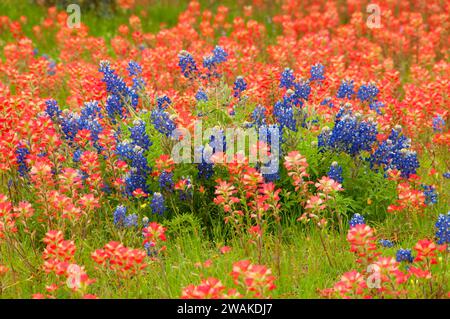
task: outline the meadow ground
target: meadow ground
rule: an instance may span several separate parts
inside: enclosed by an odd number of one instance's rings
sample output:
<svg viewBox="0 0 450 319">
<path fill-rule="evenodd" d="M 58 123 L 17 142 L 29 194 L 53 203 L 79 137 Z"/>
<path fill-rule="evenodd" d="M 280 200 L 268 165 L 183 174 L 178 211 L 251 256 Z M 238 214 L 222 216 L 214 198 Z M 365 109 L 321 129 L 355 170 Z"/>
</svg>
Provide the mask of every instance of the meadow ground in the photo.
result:
<svg viewBox="0 0 450 319">
<path fill-rule="evenodd" d="M 372 28 L 366 2 L 350 1 L 158 1 L 99 1 L 102 7 L 81 6 L 81 27 L 71 29 L 67 24 L 66 4 L 47 6 L 30 1 L 0 1 L 0 298 L 231 298 L 235 297 L 308 298 L 450 298 L 449 245 L 450 237 L 450 165 L 448 4 L 438 1 L 379 1 L 381 26 Z M 173 134 L 179 127 L 193 133 L 196 120 L 201 120 L 204 128 L 216 128 L 215 133 L 205 133 L 201 148 L 188 146 L 189 152 L 202 155 L 201 163 L 177 163 L 172 151 L 179 140 Z M 226 149 L 231 143 L 222 133 L 228 128 L 255 129 L 257 143 L 243 141 L 247 156 L 223 163 L 218 139 L 226 140 Z M 278 171 L 264 174 L 265 161 L 249 161 L 253 149 L 268 150 L 280 162 Z"/>
</svg>

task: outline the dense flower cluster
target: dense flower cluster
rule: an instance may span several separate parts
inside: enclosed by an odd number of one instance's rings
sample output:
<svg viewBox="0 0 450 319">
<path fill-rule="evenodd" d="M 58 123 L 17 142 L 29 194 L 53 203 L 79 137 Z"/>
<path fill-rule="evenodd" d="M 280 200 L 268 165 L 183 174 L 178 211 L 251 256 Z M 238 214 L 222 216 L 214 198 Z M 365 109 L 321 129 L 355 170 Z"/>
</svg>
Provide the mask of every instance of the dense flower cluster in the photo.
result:
<svg viewBox="0 0 450 319">
<path fill-rule="evenodd" d="M 353 156 L 358 154 L 363 151 L 369 151 L 372 149 L 372 145 L 376 142 L 376 137 L 378 132 L 376 123 L 372 119 L 364 120 L 362 114 L 356 113 L 354 115 L 353 111 L 348 108 L 342 108 L 336 116 L 335 124 L 332 130 L 327 127 L 323 128 L 321 133 L 318 137 L 318 146 L 321 148 L 330 149 L 345 152 Z"/>
<path fill-rule="evenodd" d="M 271 270 L 265 266 L 252 264 L 249 260 L 242 260 L 233 264 L 233 268 L 231 274 L 236 288 L 228 289 L 224 286 L 220 280 L 216 278 L 210 278 L 203 280 L 200 285 L 196 286 L 192 284 L 185 287 L 182 291 L 181 299 L 219 299 L 240 298 L 244 297 L 249 298 L 265 298 L 270 296 L 269 293 L 276 288 L 274 283 L 275 277 L 271 275 Z"/>
<path fill-rule="evenodd" d="M 146 254 L 144 250 L 140 249 L 135 249 L 129 248 L 118 242 L 111 241 L 105 245 L 102 249 L 98 249 L 93 252 L 91 256 L 95 263 L 107 269 L 113 270 L 119 277 L 124 277 L 124 278 L 138 274 L 147 267 L 145 260 Z"/>
</svg>

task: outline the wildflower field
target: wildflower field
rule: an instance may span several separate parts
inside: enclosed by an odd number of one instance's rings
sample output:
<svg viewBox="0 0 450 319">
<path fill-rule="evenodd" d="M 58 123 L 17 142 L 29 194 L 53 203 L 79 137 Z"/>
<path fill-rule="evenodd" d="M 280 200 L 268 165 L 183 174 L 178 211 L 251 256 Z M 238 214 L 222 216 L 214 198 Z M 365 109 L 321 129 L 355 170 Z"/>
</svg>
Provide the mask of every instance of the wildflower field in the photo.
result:
<svg viewBox="0 0 450 319">
<path fill-rule="evenodd" d="M 378 0 L 374 2 L 353 0 L 200 1 L 102 0 L 0 0 L 0 298 L 340 298 L 450 298 L 450 129 L 449 18 L 450 2 L 437 0 Z"/>
</svg>

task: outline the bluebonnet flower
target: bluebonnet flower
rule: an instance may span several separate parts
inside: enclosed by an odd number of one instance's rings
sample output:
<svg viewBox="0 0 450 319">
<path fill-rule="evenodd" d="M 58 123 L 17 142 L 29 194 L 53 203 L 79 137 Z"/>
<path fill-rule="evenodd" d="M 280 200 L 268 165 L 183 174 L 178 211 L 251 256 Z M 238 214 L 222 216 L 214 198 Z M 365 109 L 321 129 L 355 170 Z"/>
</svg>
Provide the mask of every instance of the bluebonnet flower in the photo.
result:
<svg viewBox="0 0 450 319">
<path fill-rule="evenodd" d="M 351 99 L 355 93 L 354 90 L 354 81 L 352 80 L 342 80 L 342 81 L 338 89 L 337 96 L 339 98 L 346 98 Z"/>
<path fill-rule="evenodd" d="M 184 77 L 190 79 L 196 76 L 198 71 L 196 63 L 194 59 L 190 53 L 184 50 L 180 52 L 178 56 L 179 60 L 179 64 L 178 64 Z"/>
<path fill-rule="evenodd" d="M 294 105 L 300 106 L 304 105 L 302 100 L 308 100 L 311 90 L 310 84 L 309 81 L 305 81 L 301 80 L 303 81 L 296 82 L 293 84 L 294 88 L 294 93 L 292 97 Z"/>
<path fill-rule="evenodd" d="M 372 149 L 372 145 L 376 142 L 377 130 L 377 124 L 371 120 L 363 120 L 361 114 L 353 114 L 350 109 L 342 110 L 336 115 L 335 124 L 332 130 L 327 127 L 324 127 L 318 137 L 318 145 L 320 149 L 328 149 L 346 152 L 348 154 L 354 156 L 358 154 L 362 151 L 369 151 Z"/>
<path fill-rule="evenodd" d="M 266 114 L 266 109 L 260 105 L 257 105 L 251 115 L 253 122 L 256 127 L 260 127 L 262 125 L 266 123 L 266 117 L 265 112 Z"/>
<path fill-rule="evenodd" d="M 444 244 L 449 244 L 450 242 L 450 211 L 446 214 L 448 215 L 442 214 L 440 214 L 437 221 L 435 225 L 436 229 L 436 233 L 437 243 L 441 245 Z"/>
<path fill-rule="evenodd" d="M 137 76 L 132 79 L 133 85 L 132 84 L 133 99 L 133 103 L 137 103 L 135 104 L 137 105 L 138 94 L 136 92 L 144 89 L 146 83 L 142 77 L 138 76 Z M 134 104 L 133 105 L 134 107 Z"/>
<path fill-rule="evenodd" d="M 203 66 L 209 70 L 209 71 L 213 71 L 217 66 L 219 64 L 227 61 L 228 55 L 228 53 L 220 46 L 216 46 L 213 50 L 211 55 L 204 57 L 203 62 Z"/>
<path fill-rule="evenodd" d="M 25 176 L 29 169 L 26 162 L 26 158 L 28 154 L 30 154 L 29 150 L 26 146 L 20 145 L 22 146 L 17 147 L 16 152 L 16 158 L 18 166 L 18 171 L 20 175 L 21 176 Z"/>
<path fill-rule="evenodd" d="M 125 191 L 126 195 L 130 197 L 133 196 L 133 192 L 139 189 L 141 189 L 144 193 L 148 193 L 148 187 L 146 181 L 146 175 L 141 173 L 139 173 L 135 170 L 126 175 L 125 178 Z"/>
<path fill-rule="evenodd" d="M 152 123 L 157 131 L 169 137 L 176 128 L 176 126 L 174 122 L 170 117 L 169 113 L 165 112 L 162 108 L 158 107 L 157 107 L 152 110 L 151 115 L 151 119 Z"/>
<path fill-rule="evenodd" d="M 46 113 L 53 119 L 59 117 L 62 113 L 62 112 L 59 107 L 56 100 L 50 99 L 45 102 L 46 106 Z"/>
<path fill-rule="evenodd" d="M 327 175 L 331 178 L 337 182 L 341 184 L 343 183 L 342 171 L 343 171 L 342 167 L 336 162 L 333 162 L 331 165 Z"/>
<path fill-rule="evenodd" d="M 264 124 L 259 127 L 258 132 L 258 140 L 265 143 L 270 146 L 270 151 L 271 153 L 270 158 L 267 162 L 257 166 L 257 169 L 261 170 L 263 176 L 266 182 L 278 180 L 280 178 L 279 171 L 279 166 L 281 155 L 281 146 L 283 141 L 282 134 L 282 126 L 276 124 L 268 125 Z"/>
<path fill-rule="evenodd" d="M 130 61 L 128 64 L 127 70 L 128 70 L 130 77 L 133 76 L 139 76 L 142 72 L 142 68 L 139 64 L 134 61 Z"/>
<path fill-rule="evenodd" d="M 113 214 L 114 224 L 118 227 L 123 226 L 124 221 L 126 216 L 127 209 L 125 206 L 121 205 L 120 205 L 118 206 L 117 206 Z"/>
<path fill-rule="evenodd" d="M 409 263 L 412 263 L 414 259 L 414 258 L 410 249 L 399 249 L 396 254 L 396 260 L 397 262 L 401 262 L 405 261 Z"/>
<path fill-rule="evenodd" d="M 151 201 L 150 206 L 152 210 L 152 213 L 162 215 L 166 209 L 165 204 L 164 198 L 162 194 L 158 192 L 155 192 Z"/>
<path fill-rule="evenodd" d="M 316 65 L 311 66 L 310 73 L 310 81 L 320 81 L 325 79 L 324 74 L 324 66 L 320 63 L 314 64 Z"/>
<path fill-rule="evenodd" d="M 450 179 L 450 171 L 443 173 L 443 177 L 447 179 Z"/>
<path fill-rule="evenodd" d="M 375 99 L 379 92 L 378 88 L 372 83 L 367 83 L 369 84 L 365 84 L 361 85 L 359 89 L 358 88 L 357 96 L 362 102 L 367 101 L 371 102 Z"/>
<path fill-rule="evenodd" d="M 394 243 L 392 241 L 384 239 L 381 239 L 379 242 L 381 246 L 388 248 L 390 248 L 394 246 Z"/>
<path fill-rule="evenodd" d="M 107 91 L 108 93 L 124 97 L 125 98 L 129 96 L 130 90 L 123 79 L 117 75 L 113 69 L 111 69 L 109 61 L 101 61 L 100 63 L 99 72 L 103 73 L 103 77 L 102 81 L 106 84 Z"/>
<path fill-rule="evenodd" d="M 226 62 L 228 57 L 228 53 L 220 46 L 215 46 L 215 48 L 213 50 L 213 56 L 216 64 Z"/>
<path fill-rule="evenodd" d="M 350 218 L 349 225 L 350 227 L 354 227 L 359 224 L 365 224 L 365 220 L 363 216 L 357 213 L 356 214 L 355 213 L 351 219 Z"/>
<path fill-rule="evenodd" d="M 288 68 L 285 68 L 283 72 L 281 74 L 280 82 L 280 86 L 278 87 L 283 88 L 289 89 L 292 87 L 295 80 L 294 71 Z"/>
<path fill-rule="evenodd" d="M 210 179 L 214 173 L 214 170 L 213 163 L 208 163 L 204 160 L 202 160 L 202 162 L 198 164 L 197 165 L 198 173 L 198 177 L 201 179 Z"/>
<path fill-rule="evenodd" d="M 148 193 L 148 188 L 146 182 L 147 175 L 151 172 L 151 167 L 149 167 L 147 160 L 144 153 L 145 150 L 140 146 L 126 140 L 117 144 L 116 151 L 115 151 L 119 158 L 125 161 L 129 164 L 131 168 L 130 172 L 126 175 L 125 180 L 125 192 L 128 196 L 132 196 L 135 190 L 140 189 L 146 193 Z M 142 138 L 138 139 L 135 136 L 135 140 L 142 144 Z"/>
<path fill-rule="evenodd" d="M 445 126 L 445 121 L 442 117 L 441 115 L 438 115 L 434 117 L 432 121 L 432 124 L 434 132 L 442 132 Z"/>
<path fill-rule="evenodd" d="M 157 103 L 157 107 L 160 109 L 165 110 L 172 102 L 170 98 L 165 95 L 161 96 L 156 99 Z"/>
<path fill-rule="evenodd" d="M 131 215 L 127 215 L 124 220 L 123 223 L 126 228 L 137 227 L 138 225 L 138 216 L 135 214 L 129 214 Z"/>
<path fill-rule="evenodd" d="M 208 97 L 206 93 L 203 89 L 199 89 L 196 94 L 195 97 L 197 101 L 202 101 L 206 102 L 208 101 Z"/>
<path fill-rule="evenodd" d="M 210 55 L 203 57 L 203 67 L 207 68 L 209 70 L 213 70 L 215 67 L 215 62 L 214 57 L 213 55 Z"/>
<path fill-rule="evenodd" d="M 116 123 L 116 119 L 115 119 L 117 116 L 122 119 L 125 117 L 124 108 L 121 99 L 119 95 L 109 95 L 106 100 L 106 103 L 105 108 L 109 118 L 110 118 L 113 123 Z"/>
<path fill-rule="evenodd" d="M 73 154 L 72 160 L 74 161 L 72 162 L 79 162 L 82 154 L 83 152 L 83 150 L 81 149 L 76 149 Z"/>
<path fill-rule="evenodd" d="M 214 154 L 218 152 L 226 152 L 226 135 L 224 130 L 218 127 L 214 127 L 209 138 L 209 143 L 207 144 L 211 147 L 212 153 L 210 154 Z"/>
<path fill-rule="evenodd" d="M 437 203 L 438 195 L 434 186 L 430 185 L 423 185 L 422 183 L 421 187 L 422 185 L 423 192 L 425 196 L 425 204 L 428 205 L 432 205 Z"/>
<path fill-rule="evenodd" d="M 156 247 L 150 242 L 146 242 L 144 245 L 144 249 L 146 250 L 148 258 L 149 257 L 157 257 L 160 250 Z"/>
<path fill-rule="evenodd" d="M 288 91 L 281 101 L 277 101 L 274 106 L 273 110 L 273 114 L 278 123 L 283 127 L 286 127 L 293 131 L 297 131 L 297 124 L 296 120 L 294 116 L 294 110 L 291 99 L 293 92 L 289 90 Z"/>
<path fill-rule="evenodd" d="M 145 122 L 141 120 L 135 120 L 132 127 L 129 128 L 130 133 L 130 137 L 132 140 L 134 145 L 136 145 L 140 147 L 145 150 L 148 150 L 152 143 L 151 142 L 149 137 L 146 132 L 146 129 Z"/>
<path fill-rule="evenodd" d="M 165 170 L 160 174 L 159 179 L 159 185 L 161 190 L 171 191 L 172 190 L 174 185 L 173 178 L 173 174 L 172 172 L 168 172 Z"/>
<path fill-rule="evenodd" d="M 334 107 L 334 103 L 332 102 L 331 97 L 327 97 L 325 98 L 321 101 L 320 105 L 326 105 L 330 108 L 333 108 Z"/>
<path fill-rule="evenodd" d="M 101 125 L 99 120 L 102 118 L 101 109 L 98 102 L 94 101 L 85 103 L 81 110 L 80 114 L 67 111 L 63 112 L 63 114 L 60 119 L 61 130 L 62 130 L 66 139 L 70 141 L 73 141 L 79 130 L 90 130 L 92 140 L 94 144 L 98 151 L 102 150 L 96 142 L 98 141 L 98 136 L 103 130 L 103 126 Z"/>
<path fill-rule="evenodd" d="M 131 143 L 127 140 L 126 140 L 117 144 L 116 149 L 116 153 L 119 157 L 120 158 L 124 160 L 130 160 L 133 158 L 134 154 L 133 144 Z"/>
<path fill-rule="evenodd" d="M 384 103 L 383 103 L 379 101 L 374 101 L 369 104 L 369 108 L 372 110 L 375 110 L 377 114 L 381 115 L 382 114 L 381 109 L 381 108 L 385 106 Z"/>
<path fill-rule="evenodd" d="M 411 174 L 415 174 L 419 164 L 416 152 L 410 150 L 411 145 L 411 141 L 403 135 L 401 133 L 401 126 L 396 126 L 391 132 L 387 140 L 382 142 L 371 156 L 370 159 L 371 166 L 382 166 L 385 170 L 392 169 L 400 170 L 402 177 L 409 177 Z"/>
<path fill-rule="evenodd" d="M 235 81 L 234 83 L 233 92 L 234 97 L 240 98 L 242 92 L 247 89 L 247 85 L 243 77 L 242 76 L 238 76 Z"/>
</svg>

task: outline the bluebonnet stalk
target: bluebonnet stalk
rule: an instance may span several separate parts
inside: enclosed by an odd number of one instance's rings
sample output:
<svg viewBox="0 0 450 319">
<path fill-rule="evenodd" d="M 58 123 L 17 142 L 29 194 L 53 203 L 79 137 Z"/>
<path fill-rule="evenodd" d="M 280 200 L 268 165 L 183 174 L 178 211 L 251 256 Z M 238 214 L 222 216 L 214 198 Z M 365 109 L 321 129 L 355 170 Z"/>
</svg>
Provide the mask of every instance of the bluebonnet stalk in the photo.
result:
<svg viewBox="0 0 450 319">
<path fill-rule="evenodd" d="M 352 99 L 353 95 L 355 94 L 354 89 L 354 81 L 352 80 L 342 80 L 342 81 L 338 89 L 337 96 L 339 98 L 345 98 Z"/>
<path fill-rule="evenodd" d="M 379 101 L 374 101 L 370 103 L 369 106 L 371 110 L 375 110 L 377 114 L 381 115 L 382 114 L 381 109 L 381 108 L 385 106 L 384 103 L 383 103 Z"/>
<path fill-rule="evenodd" d="M 385 239 L 381 239 L 379 242 L 381 246 L 388 248 L 390 248 L 394 246 L 394 243 L 392 241 Z"/>
<path fill-rule="evenodd" d="M 116 226 L 119 227 L 123 226 L 123 223 L 125 219 L 127 210 L 128 209 L 124 206 L 121 205 L 117 206 L 113 214 L 113 221 Z"/>
<path fill-rule="evenodd" d="M 226 62 L 228 57 L 228 53 L 220 46 L 216 46 L 213 50 L 211 55 L 204 57 L 203 62 L 203 66 L 209 70 L 210 71 L 214 71 L 220 63 Z M 215 73 L 213 74 L 217 75 L 219 74 Z"/>
<path fill-rule="evenodd" d="M 358 88 L 357 96 L 362 102 L 367 101 L 371 102 L 375 99 L 379 92 L 379 91 L 375 84 L 371 83 L 367 83 L 360 86 L 359 90 Z"/>
<path fill-rule="evenodd" d="M 168 113 L 158 106 L 152 110 L 151 115 L 151 119 L 152 123 L 157 131 L 169 137 L 176 128 L 176 126 L 174 122 L 170 117 L 169 113 Z"/>
<path fill-rule="evenodd" d="M 294 93 L 292 97 L 294 105 L 298 106 L 302 106 L 303 104 L 303 100 L 308 100 L 311 92 L 311 89 L 309 81 L 305 81 L 301 80 L 302 81 L 296 82 L 294 84 Z"/>
<path fill-rule="evenodd" d="M 30 154 L 29 150 L 26 146 L 20 145 L 22 146 L 17 147 L 16 152 L 16 159 L 18 166 L 18 171 L 20 175 L 21 176 L 25 176 L 29 170 L 29 169 L 26 162 L 26 158 L 28 154 Z"/>
<path fill-rule="evenodd" d="M 137 76 L 141 74 L 142 72 L 142 67 L 137 63 L 133 61 L 130 61 L 127 68 L 128 71 L 130 76 Z"/>
<path fill-rule="evenodd" d="M 101 61 L 99 71 L 104 74 L 102 80 L 106 85 L 108 94 L 109 94 L 107 101 L 106 109 L 109 117 L 115 122 L 115 117 L 118 116 L 123 117 L 126 105 L 129 105 L 135 109 L 136 109 L 138 102 L 138 95 L 136 91 L 136 87 L 132 88 L 128 87 L 123 79 L 117 75 L 113 69 L 111 69 L 109 61 Z M 131 67 L 129 63 L 129 72 L 132 73 L 137 76 L 140 69 L 135 62 L 131 62 Z"/>
<path fill-rule="evenodd" d="M 213 164 L 208 161 L 205 160 L 205 147 L 203 146 L 199 146 L 195 151 L 200 153 L 202 161 L 200 161 L 202 162 L 197 164 L 198 173 L 198 177 L 202 179 L 210 179 L 214 173 L 214 169 Z M 210 147 L 209 145 L 206 146 Z"/>
<path fill-rule="evenodd" d="M 173 178 L 173 174 L 172 172 L 168 172 L 165 170 L 163 171 L 162 171 L 159 177 L 159 185 L 161 190 L 170 191 L 172 191 L 174 185 Z"/>
<path fill-rule="evenodd" d="M 247 89 L 247 85 L 243 77 L 242 76 L 238 76 L 235 81 L 234 84 L 233 89 L 233 93 L 234 97 L 240 98 L 242 92 Z"/>
<path fill-rule="evenodd" d="M 137 145 L 132 142 L 126 140 L 117 144 L 116 153 L 121 159 L 125 161 L 129 164 L 131 168 L 130 172 L 126 175 L 125 180 L 125 191 L 128 196 L 132 196 L 133 192 L 138 189 L 142 189 L 144 192 L 148 193 L 148 188 L 146 184 L 146 177 L 151 171 L 144 153 L 145 151 L 141 146 Z M 138 140 L 142 145 L 142 137 L 140 138 L 135 137 L 137 142 Z"/>
<path fill-rule="evenodd" d="M 445 121 L 442 117 L 441 115 L 438 115 L 434 117 L 432 121 L 432 124 L 434 132 L 442 132 L 445 126 Z"/>
<path fill-rule="evenodd" d="M 216 64 L 222 63 L 227 61 L 228 57 L 228 53 L 220 46 L 215 46 L 215 48 L 213 50 L 213 54 L 214 60 Z"/>
<path fill-rule="evenodd" d="M 435 225 L 436 229 L 436 233 L 437 243 L 441 245 L 444 244 L 450 244 L 450 210 L 446 215 L 444 214 L 440 214 L 437 221 Z"/>
<path fill-rule="evenodd" d="M 73 152 L 73 156 L 72 158 L 73 162 L 79 162 L 82 154 L 83 152 L 83 150 L 81 149 L 77 149 Z"/>
<path fill-rule="evenodd" d="M 331 97 L 327 97 L 325 98 L 321 101 L 320 105 L 325 105 L 329 107 L 329 108 L 333 108 L 334 107 L 334 103 L 332 101 Z"/>
<path fill-rule="evenodd" d="M 257 128 L 266 123 L 266 109 L 260 105 L 257 105 L 251 115 L 253 122 L 256 127 Z"/>
<path fill-rule="evenodd" d="M 316 65 L 311 66 L 310 73 L 310 81 L 321 81 L 325 79 L 324 74 L 324 66 L 320 63 L 314 64 Z"/>
<path fill-rule="evenodd" d="M 200 88 L 197 92 L 195 96 L 196 100 L 199 101 L 207 102 L 208 101 L 208 97 L 206 93 L 203 89 Z"/>
<path fill-rule="evenodd" d="M 190 79 L 194 78 L 197 74 L 198 71 L 196 63 L 194 59 L 190 53 L 184 50 L 180 52 L 178 56 L 179 60 L 179 64 L 178 64 L 184 77 Z"/>
<path fill-rule="evenodd" d="M 62 112 L 59 107 L 56 100 L 50 99 L 45 102 L 46 106 L 46 113 L 53 119 L 58 118 L 62 113 Z"/>
<path fill-rule="evenodd" d="M 425 196 L 425 204 L 428 205 L 432 205 L 437 203 L 438 195 L 434 186 L 430 185 L 424 185 L 422 184 L 421 186 L 423 190 L 423 192 Z"/>
<path fill-rule="evenodd" d="M 404 262 L 412 263 L 414 259 L 414 258 L 410 249 L 399 249 L 396 253 L 396 260 L 397 262 L 401 262 L 406 261 Z"/>
<path fill-rule="evenodd" d="M 282 88 L 290 89 L 292 87 L 295 80 L 294 71 L 288 68 L 285 68 L 283 72 L 281 74 L 280 83 L 279 87 Z"/>
<path fill-rule="evenodd" d="M 415 174 L 419 164 L 416 153 L 410 149 L 411 145 L 411 141 L 402 134 L 401 133 L 402 130 L 400 126 L 396 126 L 391 132 L 387 140 L 382 142 L 371 156 L 370 161 L 372 167 L 376 166 L 380 166 L 384 168 L 384 170 L 393 169 L 400 170 L 402 177 L 408 177 L 412 174 Z"/>
<path fill-rule="evenodd" d="M 328 177 L 332 178 L 332 179 L 341 184 L 343 183 L 342 171 L 343 171 L 342 167 L 336 162 L 333 162 L 330 167 L 329 171 L 328 172 Z"/>
<path fill-rule="evenodd" d="M 144 121 L 140 120 L 136 120 L 133 122 L 134 126 L 130 127 L 129 130 L 131 134 L 130 135 L 131 141 L 132 139 L 133 144 L 138 146 L 145 150 L 148 150 L 152 143 L 151 142 L 149 137 L 146 132 L 146 126 Z"/>
<path fill-rule="evenodd" d="M 162 96 L 161 96 L 156 99 L 157 103 L 157 107 L 160 109 L 165 110 L 172 102 L 170 98 L 168 96 L 164 95 Z"/>
<path fill-rule="evenodd" d="M 365 220 L 363 216 L 357 213 L 356 214 L 355 213 L 351 219 L 350 218 L 349 225 L 350 227 L 354 227 L 359 224 L 365 224 Z"/>
<path fill-rule="evenodd" d="M 273 114 L 275 118 L 282 128 L 286 127 L 293 131 L 297 131 L 297 125 L 296 120 L 294 116 L 294 109 L 292 101 L 292 97 L 294 93 L 290 90 L 288 90 L 282 100 L 275 103 L 273 110 Z"/>
<path fill-rule="evenodd" d="M 282 155 L 281 150 L 281 146 L 283 141 L 282 134 L 282 126 L 276 124 L 268 125 L 264 124 L 259 127 L 258 132 L 258 140 L 265 143 L 270 146 L 270 150 L 271 154 L 269 160 L 261 166 L 256 168 L 262 169 L 263 167 L 265 172 L 261 172 L 266 182 L 274 181 L 280 179 L 279 171 L 279 167 L 280 159 Z M 270 172 L 266 172 L 270 169 Z"/>
<path fill-rule="evenodd" d="M 86 102 L 81 110 L 80 114 L 72 112 L 65 110 L 60 118 L 60 125 L 66 139 L 70 141 L 73 141 L 79 130 L 90 130 L 91 138 L 94 143 L 94 145 L 99 152 L 101 148 L 97 143 L 98 139 L 98 135 L 103 131 L 103 127 L 100 123 L 100 121 L 103 116 L 101 112 L 101 108 L 96 101 L 91 102 Z"/>
<path fill-rule="evenodd" d="M 126 228 L 137 227 L 138 225 L 138 216 L 135 214 L 131 214 L 126 216 L 123 223 Z"/>
<path fill-rule="evenodd" d="M 158 192 L 155 192 L 151 201 L 150 205 L 152 212 L 152 213 L 162 215 L 166 209 L 165 204 L 164 198 L 162 194 Z"/>
<path fill-rule="evenodd" d="M 372 149 L 372 145 L 376 142 L 377 132 L 377 126 L 375 122 L 371 120 L 363 120 L 361 114 L 353 114 L 350 109 L 345 110 L 341 109 L 337 115 L 335 120 L 335 124 L 332 130 L 327 127 L 324 127 L 318 137 L 318 147 L 321 149 L 328 149 L 345 152 L 350 155 L 354 156 L 358 154 L 362 151 L 369 151 Z"/>
</svg>

